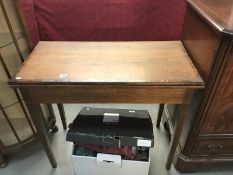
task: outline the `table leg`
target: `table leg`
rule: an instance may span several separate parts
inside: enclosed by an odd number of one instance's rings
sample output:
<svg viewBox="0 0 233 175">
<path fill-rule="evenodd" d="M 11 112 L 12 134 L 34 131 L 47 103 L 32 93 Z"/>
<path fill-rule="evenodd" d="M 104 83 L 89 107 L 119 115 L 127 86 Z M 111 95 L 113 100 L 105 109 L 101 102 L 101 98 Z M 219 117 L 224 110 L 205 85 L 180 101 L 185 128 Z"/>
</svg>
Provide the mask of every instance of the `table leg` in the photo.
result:
<svg viewBox="0 0 233 175">
<path fill-rule="evenodd" d="M 47 105 L 51 118 L 50 118 L 52 122 L 51 129 L 54 133 L 58 131 L 58 126 L 56 124 L 56 117 L 53 109 L 52 104 L 47 104 Z"/>
<path fill-rule="evenodd" d="M 1 149 L 0 151 L 0 168 L 3 168 L 7 166 L 8 162 L 5 156 L 3 155 Z"/>
<path fill-rule="evenodd" d="M 41 109 L 39 104 L 33 104 L 29 93 L 28 94 L 27 90 L 21 90 L 21 92 L 28 110 L 29 113 L 36 129 L 38 134 L 39 140 L 41 143 L 46 152 L 46 153 L 53 168 L 56 168 L 57 166 L 57 164 L 54 155 L 50 146 L 49 141 L 47 135 L 46 129 L 43 121 L 43 117 Z"/>
<path fill-rule="evenodd" d="M 159 127 L 160 125 L 163 112 L 164 108 L 164 104 L 159 104 L 158 114 L 156 126 Z"/>
<path fill-rule="evenodd" d="M 67 125 L 66 121 L 65 112 L 63 104 L 57 104 L 61 119 L 63 127 L 63 129 L 67 129 Z"/>
<path fill-rule="evenodd" d="M 166 169 L 170 170 L 173 160 L 177 147 L 179 143 L 180 136 L 182 131 L 185 120 L 187 113 L 189 104 L 188 106 L 188 104 L 184 104 L 181 106 L 180 113 L 180 114 L 178 118 L 176 127 L 173 138 L 172 139 L 170 146 L 170 150 L 168 156 L 166 164 Z"/>
</svg>

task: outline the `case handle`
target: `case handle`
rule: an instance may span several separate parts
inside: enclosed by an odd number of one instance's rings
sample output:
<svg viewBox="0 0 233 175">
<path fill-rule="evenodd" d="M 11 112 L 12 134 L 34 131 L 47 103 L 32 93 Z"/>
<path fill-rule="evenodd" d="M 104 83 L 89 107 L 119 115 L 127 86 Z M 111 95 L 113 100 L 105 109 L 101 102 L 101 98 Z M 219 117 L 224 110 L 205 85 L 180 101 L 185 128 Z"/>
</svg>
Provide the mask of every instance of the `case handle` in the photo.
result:
<svg viewBox="0 0 233 175">
<path fill-rule="evenodd" d="M 104 113 L 103 122 L 104 123 L 118 123 L 119 122 L 119 118 L 120 114 L 118 113 Z"/>
<path fill-rule="evenodd" d="M 105 167 L 121 167 L 121 156 L 119 155 L 105 154 L 101 153 L 97 153 L 97 159 L 96 157 L 97 164 L 98 166 Z"/>
</svg>

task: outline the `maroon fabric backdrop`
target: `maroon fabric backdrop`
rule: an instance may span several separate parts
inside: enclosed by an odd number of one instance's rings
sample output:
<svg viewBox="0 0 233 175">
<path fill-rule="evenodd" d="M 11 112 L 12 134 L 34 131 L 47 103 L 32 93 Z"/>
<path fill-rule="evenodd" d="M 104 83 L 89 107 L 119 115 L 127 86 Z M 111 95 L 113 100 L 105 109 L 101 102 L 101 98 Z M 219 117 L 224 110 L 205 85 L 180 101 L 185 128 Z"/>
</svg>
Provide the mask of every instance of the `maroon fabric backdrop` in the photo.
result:
<svg viewBox="0 0 233 175">
<path fill-rule="evenodd" d="M 18 0 L 26 25 L 28 29 L 28 33 L 31 39 L 31 45 L 34 47 L 39 40 L 53 40 L 98 41 L 125 41 L 148 40 L 175 40 L 180 39 L 185 9 L 185 0 L 68 0 Z"/>
</svg>

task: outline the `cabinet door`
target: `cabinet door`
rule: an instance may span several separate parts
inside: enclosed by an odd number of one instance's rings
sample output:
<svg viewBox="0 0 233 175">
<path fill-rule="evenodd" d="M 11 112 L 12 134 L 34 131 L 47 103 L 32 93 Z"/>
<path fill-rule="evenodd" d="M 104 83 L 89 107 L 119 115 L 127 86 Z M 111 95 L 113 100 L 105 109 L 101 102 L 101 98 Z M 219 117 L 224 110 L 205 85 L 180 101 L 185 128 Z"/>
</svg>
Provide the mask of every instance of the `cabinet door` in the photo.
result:
<svg viewBox="0 0 233 175">
<path fill-rule="evenodd" d="M 231 53 L 228 57 L 228 59 L 223 71 L 223 72 L 219 81 L 215 92 L 209 107 L 205 120 L 201 128 L 201 135 L 210 134 L 231 134 L 233 135 L 233 86 L 233 51 L 232 53 L 233 48 L 231 48 Z"/>
</svg>

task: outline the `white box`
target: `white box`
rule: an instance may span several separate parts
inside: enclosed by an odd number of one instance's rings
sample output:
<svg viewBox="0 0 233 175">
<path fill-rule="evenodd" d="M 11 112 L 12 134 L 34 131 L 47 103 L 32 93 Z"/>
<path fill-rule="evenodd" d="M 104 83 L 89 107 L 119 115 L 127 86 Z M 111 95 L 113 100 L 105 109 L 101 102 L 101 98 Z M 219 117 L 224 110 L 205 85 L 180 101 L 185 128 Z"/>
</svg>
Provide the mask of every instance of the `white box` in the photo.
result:
<svg viewBox="0 0 233 175">
<path fill-rule="evenodd" d="M 150 158 L 150 156 L 148 160 L 148 161 L 125 160 L 122 160 L 120 155 L 102 154 L 97 153 L 97 157 L 81 156 L 74 155 L 74 145 L 73 147 L 71 157 L 72 164 L 76 175 L 147 175 L 149 174 Z"/>
</svg>

